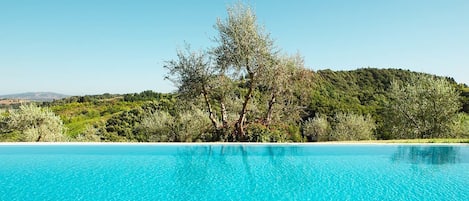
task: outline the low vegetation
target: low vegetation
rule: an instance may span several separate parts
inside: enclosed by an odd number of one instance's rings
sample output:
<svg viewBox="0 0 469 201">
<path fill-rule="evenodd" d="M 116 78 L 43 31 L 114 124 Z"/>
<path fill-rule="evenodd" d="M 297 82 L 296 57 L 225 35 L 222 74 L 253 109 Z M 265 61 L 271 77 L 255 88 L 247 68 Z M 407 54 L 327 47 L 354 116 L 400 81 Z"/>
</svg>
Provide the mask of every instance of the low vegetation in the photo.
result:
<svg viewBox="0 0 469 201">
<path fill-rule="evenodd" d="M 34 104 L 27 105 L 23 105 L 17 110 L 13 111 L 7 115 L 3 115 L 2 120 L 2 128 L 1 130 L 10 135 L 10 138 L 20 141 L 47 142 L 50 141 L 65 141 L 66 139 L 64 135 L 65 131 L 62 120 L 56 115 L 48 108 L 44 108 L 38 107 Z"/>
</svg>

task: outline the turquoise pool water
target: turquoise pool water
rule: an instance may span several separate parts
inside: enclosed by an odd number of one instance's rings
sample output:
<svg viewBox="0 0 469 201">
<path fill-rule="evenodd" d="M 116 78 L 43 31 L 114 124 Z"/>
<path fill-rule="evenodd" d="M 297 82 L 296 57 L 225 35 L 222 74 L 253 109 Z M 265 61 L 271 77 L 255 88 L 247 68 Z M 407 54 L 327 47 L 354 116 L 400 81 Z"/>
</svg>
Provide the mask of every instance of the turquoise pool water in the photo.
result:
<svg viewBox="0 0 469 201">
<path fill-rule="evenodd" d="M 369 200 L 469 200 L 469 146 L 463 145 L 450 146 L 370 145 L 238 145 L 65 145 L 12 145 L 0 146 L 0 200 L 185 200 Z"/>
</svg>

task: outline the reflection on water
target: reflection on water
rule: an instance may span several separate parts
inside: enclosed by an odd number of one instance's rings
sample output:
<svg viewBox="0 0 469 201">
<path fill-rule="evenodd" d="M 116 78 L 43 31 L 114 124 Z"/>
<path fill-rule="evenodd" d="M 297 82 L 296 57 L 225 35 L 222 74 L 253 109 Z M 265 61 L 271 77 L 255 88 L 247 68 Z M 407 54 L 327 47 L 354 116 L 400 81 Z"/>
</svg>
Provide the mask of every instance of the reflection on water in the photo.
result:
<svg viewBox="0 0 469 201">
<path fill-rule="evenodd" d="M 273 155 L 278 156 L 293 155 L 298 154 L 299 150 L 301 152 L 306 147 L 290 146 L 280 146 L 272 145 L 274 146 L 264 145 L 207 145 L 205 146 L 184 146 L 178 147 L 177 154 L 180 155 L 205 155 L 220 156 L 247 155 L 252 156 L 256 155 L 269 156 Z"/>
<path fill-rule="evenodd" d="M 172 188 L 170 188 L 170 194 L 176 196 L 172 198 L 182 198 L 191 196 L 189 192 L 199 192 L 208 193 L 202 196 L 208 197 L 212 196 L 210 192 L 216 189 L 223 189 L 223 186 L 236 185 L 239 189 L 234 190 L 254 195 L 270 188 L 269 185 L 278 185 L 287 180 L 292 180 L 297 181 L 291 183 L 298 183 L 304 179 L 303 175 L 298 172 L 294 174 L 290 171 L 294 170 L 297 162 L 299 161 L 289 160 L 295 156 L 299 148 L 295 146 L 255 146 L 233 145 L 226 146 L 212 145 L 206 146 L 191 146 L 179 147 L 176 155 L 172 156 L 174 163 L 172 168 L 173 172 Z M 268 177 L 270 183 L 264 182 Z"/>
<path fill-rule="evenodd" d="M 452 146 L 399 146 L 396 152 L 392 156 L 392 161 L 397 162 L 402 162 L 400 161 L 408 162 L 414 164 L 426 164 L 433 165 L 454 164 L 460 162 L 460 148 Z"/>
</svg>

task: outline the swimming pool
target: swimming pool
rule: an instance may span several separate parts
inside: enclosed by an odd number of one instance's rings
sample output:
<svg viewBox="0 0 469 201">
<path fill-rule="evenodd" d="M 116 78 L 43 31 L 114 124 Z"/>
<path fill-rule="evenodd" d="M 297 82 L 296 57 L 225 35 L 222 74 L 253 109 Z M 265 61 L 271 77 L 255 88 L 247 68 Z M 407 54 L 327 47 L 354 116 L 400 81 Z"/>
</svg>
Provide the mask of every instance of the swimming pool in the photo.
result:
<svg viewBox="0 0 469 201">
<path fill-rule="evenodd" d="M 191 200 L 469 200 L 469 145 L 451 145 L 301 145 L 217 144 L 185 145 L 154 144 L 124 145 L 0 145 L 0 200 Z"/>
</svg>

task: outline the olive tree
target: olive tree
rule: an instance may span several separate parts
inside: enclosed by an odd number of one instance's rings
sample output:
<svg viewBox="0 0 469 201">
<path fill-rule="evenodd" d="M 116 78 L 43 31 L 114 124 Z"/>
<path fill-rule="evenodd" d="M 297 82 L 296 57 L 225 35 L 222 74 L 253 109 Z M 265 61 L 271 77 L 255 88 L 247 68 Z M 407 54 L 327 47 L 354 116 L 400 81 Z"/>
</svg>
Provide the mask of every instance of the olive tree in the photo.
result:
<svg viewBox="0 0 469 201">
<path fill-rule="evenodd" d="M 17 110 L 11 112 L 9 116 L 9 120 L 8 124 L 13 130 L 17 130 L 21 132 L 22 138 L 25 141 L 33 141 L 37 142 L 44 141 L 62 141 L 66 140 L 64 133 L 65 129 L 62 121 L 59 116 L 55 115 L 51 110 L 47 108 L 43 108 L 39 107 L 34 104 L 29 104 L 27 105 L 23 105 Z"/>
<path fill-rule="evenodd" d="M 412 76 L 408 82 L 404 83 L 393 81 L 388 94 L 389 100 L 386 106 L 387 110 L 387 114 L 385 118 L 385 126 L 390 134 L 395 138 L 427 138 L 452 137 L 451 125 L 455 116 L 460 108 L 459 95 L 453 86 L 445 79 L 421 74 Z"/>
<path fill-rule="evenodd" d="M 298 56 L 279 56 L 274 47 L 272 39 L 257 22 L 256 16 L 250 7 L 239 3 L 227 9 L 228 15 L 224 20 L 218 19 L 215 27 L 219 34 L 214 39 L 217 45 L 206 52 L 178 51 L 177 60 L 168 61 L 165 66 L 169 71 L 167 78 L 175 83 L 182 97 L 188 97 L 190 101 L 203 99 L 205 109 L 213 127 L 219 133 L 224 133 L 220 137 L 226 140 L 248 140 L 245 129 L 252 123 L 260 122 L 267 127 L 275 120 L 275 123 L 282 122 L 286 119 L 295 119 L 295 124 L 300 118 L 300 107 L 297 106 L 300 99 L 295 97 L 304 97 L 297 92 L 305 90 L 295 86 L 291 88 L 292 83 L 301 83 L 305 80 L 297 80 L 305 71 L 302 58 Z M 231 131 L 231 135 L 227 135 Z"/>
<path fill-rule="evenodd" d="M 331 140 L 347 141 L 352 140 L 371 140 L 375 138 L 373 134 L 376 127 L 375 121 L 371 117 L 370 115 L 360 115 L 352 113 L 339 113 L 335 115 L 333 126 L 333 129 L 331 133 Z"/>
<path fill-rule="evenodd" d="M 236 76 L 241 76 L 245 78 L 245 83 L 247 86 L 247 91 L 244 96 L 241 110 L 239 112 L 239 116 L 235 126 L 235 133 L 237 138 L 245 138 L 245 133 L 244 129 L 245 127 L 246 117 L 251 99 L 255 89 L 259 85 L 260 77 L 268 68 L 272 66 L 273 60 L 273 43 L 268 34 L 265 33 L 262 27 L 257 24 L 256 14 L 247 6 L 239 3 L 228 9 L 228 17 L 224 20 L 218 19 L 216 25 L 219 35 L 214 39 L 219 45 L 212 50 L 216 60 L 217 66 L 222 72 L 231 73 Z"/>
<path fill-rule="evenodd" d="M 311 118 L 303 122 L 302 127 L 303 131 L 303 135 L 309 138 L 309 140 L 314 141 L 328 141 L 331 133 L 331 126 L 326 115 L 317 115 L 313 118 Z"/>
</svg>

